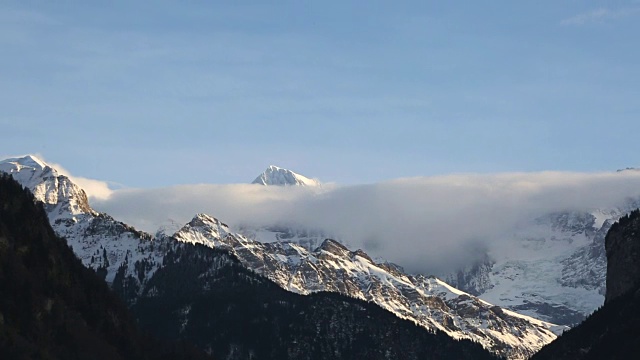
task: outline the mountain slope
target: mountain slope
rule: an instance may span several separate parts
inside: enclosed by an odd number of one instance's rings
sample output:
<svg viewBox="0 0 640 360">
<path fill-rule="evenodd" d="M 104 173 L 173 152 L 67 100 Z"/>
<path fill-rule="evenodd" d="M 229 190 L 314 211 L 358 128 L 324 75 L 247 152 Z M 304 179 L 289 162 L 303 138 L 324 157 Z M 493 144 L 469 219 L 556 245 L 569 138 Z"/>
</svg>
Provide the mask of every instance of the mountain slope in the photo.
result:
<svg viewBox="0 0 640 360">
<path fill-rule="evenodd" d="M 203 246 L 174 242 L 175 246 L 167 252 L 163 267 L 159 269 L 145 287 L 132 308 L 141 324 L 159 336 L 168 339 L 187 339 L 214 356 L 227 359 L 363 359 L 490 359 L 495 358 L 480 346 L 469 341 L 456 341 L 441 332 L 431 333 L 407 320 L 402 320 L 373 304 L 331 293 L 320 293 L 309 296 L 302 296 L 284 290 L 265 278 L 245 268 L 228 252 Z"/>
<path fill-rule="evenodd" d="M 269 278 L 285 289 L 301 294 L 309 294 L 322 291 L 330 291 L 373 302 L 402 318 L 409 319 L 428 329 L 442 331 L 454 338 L 473 340 L 499 354 L 515 358 L 526 358 L 557 336 L 554 332 L 560 332 L 563 328 L 501 309 L 454 288 L 436 278 L 419 275 L 413 276 L 404 273 L 401 267 L 388 263 L 376 263 L 362 250 L 352 251 L 334 240 L 325 240 L 319 248 L 311 252 L 297 244 L 282 242 L 260 243 L 231 232 L 227 226 L 216 219 L 204 214 L 199 214 L 173 236 L 179 241 L 191 244 L 202 244 L 210 247 L 228 250 L 235 254 L 246 267 Z"/>
<path fill-rule="evenodd" d="M 319 186 L 320 182 L 317 180 L 308 178 L 289 170 L 271 165 L 251 183 L 254 184 L 258 184 L 268 186 Z"/>
<path fill-rule="evenodd" d="M 93 272 L 85 268 L 77 259 L 62 239 L 55 235 L 42 208 L 37 206 L 31 194 L 6 175 L 0 175 L 0 359 L 161 359 L 169 356 L 173 358 L 205 358 L 195 353 L 162 345 L 140 334 L 134 321 L 123 304 Z"/>
<path fill-rule="evenodd" d="M 66 177 L 47 164 L 33 156 L 26 156 L 22 158 L 0 161 L 0 172 L 7 173 L 32 192 L 36 200 L 43 203 L 51 225 L 57 235 L 66 239 L 68 244 L 84 265 L 97 271 L 108 283 L 112 283 L 116 274 L 124 264 L 138 262 L 144 265 L 144 270 L 130 269 L 131 273 L 141 283 L 160 266 L 165 244 L 152 241 L 152 236 L 137 230 L 105 214 L 94 211 L 89 205 L 85 192 Z M 141 277 L 141 270 L 145 276 Z"/>
<path fill-rule="evenodd" d="M 640 352 L 640 333 L 637 328 L 640 320 L 640 260 L 640 211 L 636 210 L 629 215 L 622 218 L 611 229 L 606 237 L 608 265 L 607 280 L 607 293 L 605 305 L 590 316 L 582 323 L 564 334 L 555 341 L 545 347 L 531 359 L 625 359 L 637 357 Z"/>
<path fill-rule="evenodd" d="M 605 209 L 576 210 L 552 213 L 533 219 L 529 223 L 523 224 L 500 243 L 506 246 L 488 251 L 482 260 L 446 277 L 447 281 L 457 287 L 506 308 L 554 323 L 569 325 L 576 324 L 604 303 L 606 265 L 605 236 L 611 225 L 623 215 L 640 205 L 640 199 L 629 199 L 618 206 Z"/>
</svg>

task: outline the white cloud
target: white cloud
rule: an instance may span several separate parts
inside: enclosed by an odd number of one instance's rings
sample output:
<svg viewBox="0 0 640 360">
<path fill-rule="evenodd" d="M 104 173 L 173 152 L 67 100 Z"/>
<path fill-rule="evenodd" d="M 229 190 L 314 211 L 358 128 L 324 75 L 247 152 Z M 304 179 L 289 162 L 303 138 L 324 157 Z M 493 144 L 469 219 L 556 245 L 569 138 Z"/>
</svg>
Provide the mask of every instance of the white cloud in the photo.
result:
<svg viewBox="0 0 640 360">
<path fill-rule="evenodd" d="M 575 26 L 593 22 L 600 22 L 609 21 L 640 14 L 640 8 L 628 8 L 615 10 L 604 8 L 600 8 L 594 10 L 576 15 L 561 21 L 561 25 L 571 25 Z"/>
<path fill-rule="evenodd" d="M 72 182 L 84 189 L 89 199 L 102 200 L 108 199 L 112 195 L 113 191 L 110 187 L 108 183 L 103 181 L 87 178 L 74 176 L 70 174 L 67 170 L 61 167 L 57 164 L 49 164 L 53 167 L 60 173 L 70 178 Z"/>
<path fill-rule="evenodd" d="M 186 185 L 154 189 L 126 189 L 113 191 L 112 195 L 93 202 L 95 208 L 142 229 L 152 232 L 170 220 L 183 224 L 200 211 L 209 214 L 231 225 L 247 224 L 262 225 L 278 223 L 298 224 L 306 227 L 324 229 L 356 247 L 361 247 L 375 256 L 382 256 L 411 270 L 439 273 L 452 269 L 472 258 L 479 247 L 497 248 L 509 237 L 504 237 L 517 223 L 554 211 L 607 207 L 622 203 L 626 198 L 640 196 L 640 171 L 626 171 L 621 173 L 603 173 L 595 174 L 552 172 L 530 173 L 510 173 L 490 175 L 458 175 L 402 179 L 370 185 L 346 186 L 329 186 L 322 190 L 293 187 L 266 187 L 254 185 Z"/>
</svg>

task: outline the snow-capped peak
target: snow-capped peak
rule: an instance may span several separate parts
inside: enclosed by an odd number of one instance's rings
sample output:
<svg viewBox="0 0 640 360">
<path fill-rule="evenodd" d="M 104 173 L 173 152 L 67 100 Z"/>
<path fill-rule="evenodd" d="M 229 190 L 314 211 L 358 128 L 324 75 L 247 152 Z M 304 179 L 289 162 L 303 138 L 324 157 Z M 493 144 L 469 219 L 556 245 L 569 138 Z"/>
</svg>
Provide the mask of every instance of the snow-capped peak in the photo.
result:
<svg viewBox="0 0 640 360">
<path fill-rule="evenodd" d="M 173 235 L 178 241 L 195 244 L 203 244 L 209 246 L 221 246 L 221 241 L 213 241 L 209 239 L 224 239 L 230 232 L 228 226 L 217 219 L 206 214 L 199 213 L 188 223 Z M 192 236 L 186 236 L 183 234 L 189 234 Z"/>
<path fill-rule="evenodd" d="M 189 226 L 196 227 L 208 226 L 211 227 L 219 227 L 225 229 L 228 233 L 228 226 L 216 218 L 203 213 L 200 213 L 195 215 L 193 219 L 188 223 Z"/>
<path fill-rule="evenodd" d="M 47 209 L 51 218 L 52 214 L 56 212 L 55 218 L 66 218 L 81 214 L 94 213 L 88 203 L 86 193 L 67 177 L 61 174 L 55 169 L 34 155 L 27 155 L 22 157 L 0 160 L 0 171 L 8 174 L 32 192 L 35 198 L 51 208 Z"/>
<path fill-rule="evenodd" d="M 289 170 L 272 165 L 270 165 L 267 169 L 254 180 L 251 184 L 258 184 L 268 186 L 272 185 L 279 186 L 319 186 L 320 182 L 317 180 L 308 178 Z"/>
<path fill-rule="evenodd" d="M 16 158 L 11 158 L 0 160 L 0 166 L 3 170 L 6 169 L 12 168 L 18 171 L 24 168 L 28 168 L 37 171 L 41 171 L 50 166 L 37 157 L 33 155 L 27 155 L 22 157 Z"/>
</svg>

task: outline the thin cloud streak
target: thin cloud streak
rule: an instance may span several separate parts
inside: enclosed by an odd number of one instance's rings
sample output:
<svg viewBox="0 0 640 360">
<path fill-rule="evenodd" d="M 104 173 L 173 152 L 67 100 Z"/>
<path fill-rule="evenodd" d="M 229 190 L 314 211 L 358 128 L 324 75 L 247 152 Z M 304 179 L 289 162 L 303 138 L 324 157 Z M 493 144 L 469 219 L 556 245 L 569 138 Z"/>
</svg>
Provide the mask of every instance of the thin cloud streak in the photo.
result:
<svg viewBox="0 0 640 360">
<path fill-rule="evenodd" d="M 619 173 L 603 173 L 595 174 L 552 172 L 530 173 L 510 173 L 490 175 L 458 175 L 401 179 L 369 185 L 341 186 L 329 185 L 320 190 L 300 187 L 267 187 L 241 184 L 227 185 L 185 185 L 153 189 L 117 189 L 107 198 L 94 198 L 93 207 L 150 233 L 169 223 L 185 224 L 197 213 L 207 213 L 234 227 L 242 225 L 263 226 L 278 224 L 324 230 L 355 248 L 362 248 L 374 256 L 379 256 L 404 266 L 411 271 L 440 274 L 451 271 L 478 256 L 478 249 L 498 250 L 510 244 L 510 235 L 518 225 L 551 212 L 580 209 L 592 209 L 619 206 L 628 198 L 640 196 L 640 171 L 627 171 Z"/>
<path fill-rule="evenodd" d="M 563 20 L 561 21 L 561 25 L 570 26 L 576 26 L 583 25 L 588 23 L 610 21 L 632 16 L 640 14 L 640 8 L 636 7 L 637 8 L 630 8 L 615 10 L 604 8 L 597 9 L 584 13 L 579 14 Z"/>
</svg>

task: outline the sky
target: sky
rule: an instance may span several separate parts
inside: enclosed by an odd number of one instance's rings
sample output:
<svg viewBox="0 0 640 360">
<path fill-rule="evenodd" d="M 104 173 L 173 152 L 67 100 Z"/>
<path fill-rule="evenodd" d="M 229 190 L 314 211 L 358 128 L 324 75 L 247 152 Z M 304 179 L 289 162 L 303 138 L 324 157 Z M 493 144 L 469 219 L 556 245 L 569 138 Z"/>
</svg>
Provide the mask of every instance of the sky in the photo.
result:
<svg viewBox="0 0 640 360">
<path fill-rule="evenodd" d="M 185 184 L 249 183 L 271 163 L 323 181 L 347 185 L 368 184 L 399 178 L 466 173 L 497 173 L 551 171 L 601 172 L 637 165 L 640 101 L 640 45 L 640 1 L 404 1 L 320 1 L 170 2 L 114 1 L 103 4 L 83 1 L 7 1 L 0 3 L 0 156 L 35 153 L 79 176 L 107 181 L 111 186 L 125 188 L 154 188 Z"/>
</svg>

